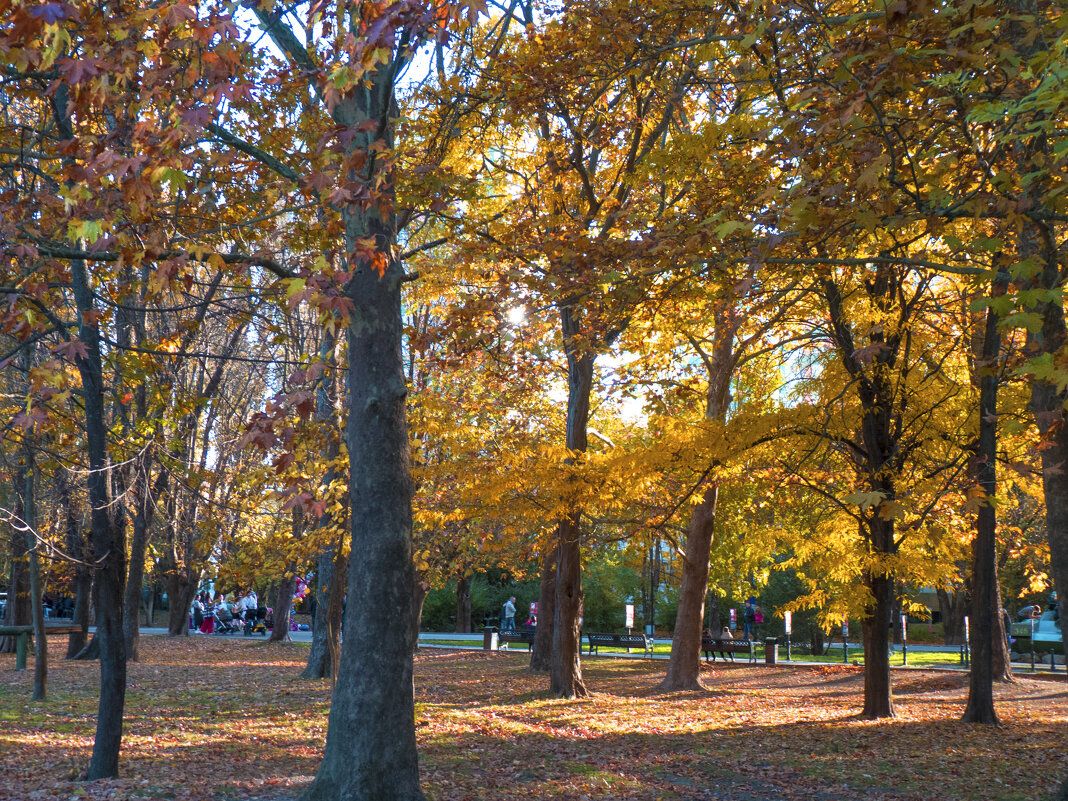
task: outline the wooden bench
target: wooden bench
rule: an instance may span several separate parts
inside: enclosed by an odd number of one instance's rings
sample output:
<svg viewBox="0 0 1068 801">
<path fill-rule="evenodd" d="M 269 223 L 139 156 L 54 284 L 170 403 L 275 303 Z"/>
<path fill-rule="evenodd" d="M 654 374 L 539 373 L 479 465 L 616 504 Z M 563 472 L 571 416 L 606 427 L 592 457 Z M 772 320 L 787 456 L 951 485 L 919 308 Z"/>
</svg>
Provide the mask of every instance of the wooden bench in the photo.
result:
<svg viewBox="0 0 1068 801">
<path fill-rule="evenodd" d="M 702 649 L 705 654 L 706 661 L 716 662 L 715 652 L 719 652 L 725 662 L 729 655 L 730 660 L 734 662 L 734 654 L 747 654 L 749 663 L 755 661 L 751 641 L 702 637 Z"/>
<path fill-rule="evenodd" d="M 526 644 L 529 652 L 532 648 L 535 636 L 535 629 L 531 628 L 525 628 L 513 630 L 503 630 L 498 633 L 498 650 L 507 648 L 510 643 Z"/>
<path fill-rule="evenodd" d="M 32 625 L 25 625 L 21 626 L 0 626 L 0 636 L 16 636 L 16 670 L 25 670 L 30 637 L 32 636 L 34 629 Z M 81 627 L 73 625 L 45 625 L 45 636 L 69 634 L 81 631 Z"/>
<path fill-rule="evenodd" d="M 596 656 L 599 647 L 623 649 L 642 649 L 645 657 L 653 657 L 653 638 L 638 633 L 628 634 L 592 633 L 587 635 L 588 641 L 588 653 Z"/>
</svg>

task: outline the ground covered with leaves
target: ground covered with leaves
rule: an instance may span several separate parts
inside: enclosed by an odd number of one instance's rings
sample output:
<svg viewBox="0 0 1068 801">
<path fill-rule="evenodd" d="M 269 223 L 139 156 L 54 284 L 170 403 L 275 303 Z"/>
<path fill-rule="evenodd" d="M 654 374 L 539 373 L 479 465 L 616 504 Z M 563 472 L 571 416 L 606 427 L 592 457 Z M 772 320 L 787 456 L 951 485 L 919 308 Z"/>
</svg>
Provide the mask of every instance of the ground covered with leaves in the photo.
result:
<svg viewBox="0 0 1068 801">
<path fill-rule="evenodd" d="M 526 673 L 526 653 L 496 654 L 426 649 L 417 656 L 417 726 L 425 788 L 428 799 L 692 799 L 696 801 L 803 801 L 972 799 L 1048 801 L 1068 767 L 1068 683 L 1024 677 L 997 692 L 1001 728 L 960 724 L 968 678 L 960 672 L 894 671 L 898 719 L 879 722 L 857 720 L 863 676 L 855 667 L 776 667 L 718 664 L 705 669 L 706 693 L 657 693 L 663 661 L 591 659 L 583 665 L 592 696 L 575 702 L 548 698 L 546 677 Z M 293 799 L 314 774 L 319 762 L 329 703 L 330 683 L 299 679 L 308 648 L 235 640 L 142 638 L 142 663 L 131 664 L 122 779 L 97 782 L 79 781 L 91 753 L 98 665 L 63 661 L 61 642 L 51 643 L 49 698 L 44 702 L 29 701 L 33 670 L 14 672 L 14 655 L 0 654 L 0 800 L 49 799 L 170 799 L 187 800 Z"/>
</svg>

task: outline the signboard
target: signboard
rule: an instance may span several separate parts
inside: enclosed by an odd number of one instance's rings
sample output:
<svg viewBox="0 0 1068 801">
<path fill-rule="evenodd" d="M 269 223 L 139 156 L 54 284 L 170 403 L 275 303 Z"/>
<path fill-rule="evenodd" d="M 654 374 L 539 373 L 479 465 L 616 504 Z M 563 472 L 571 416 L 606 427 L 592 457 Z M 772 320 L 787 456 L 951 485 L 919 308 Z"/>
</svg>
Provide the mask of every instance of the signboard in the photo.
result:
<svg viewBox="0 0 1068 801">
<path fill-rule="evenodd" d="M 792 612 L 788 611 L 783 613 L 784 615 L 785 632 L 787 636 L 792 635 Z"/>
<path fill-rule="evenodd" d="M 625 604 L 626 621 L 625 626 L 628 630 L 634 627 L 634 620 L 635 606 L 632 604 Z"/>
<path fill-rule="evenodd" d="M 970 642 L 969 627 L 969 616 L 964 616 L 964 629 L 965 641 L 966 643 Z"/>
<path fill-rule="evenodd" d="M 901 635 L 903 644 L 907 639 L 907 615 L 902 613 L 901 618 Z"/>
<path fill-rule="evenodd" d="M 730 629 L 732 630 L 736 629 L 737 625 L 737 612 L 735 608 L 731 608 L 729 611 Z"/>
<path fill-rule="evenodd" d="M 538 611 L 538 602 L 532 601 L 530 604 L 530 615 L 536 615 Z"/>
<path fill-rule="evenodd" d="M 849 627 L 848 623 L 848 619 L 843 619 L 842 626 L 842 633 L 843 639 L 848 638 Z"/>
</svg>

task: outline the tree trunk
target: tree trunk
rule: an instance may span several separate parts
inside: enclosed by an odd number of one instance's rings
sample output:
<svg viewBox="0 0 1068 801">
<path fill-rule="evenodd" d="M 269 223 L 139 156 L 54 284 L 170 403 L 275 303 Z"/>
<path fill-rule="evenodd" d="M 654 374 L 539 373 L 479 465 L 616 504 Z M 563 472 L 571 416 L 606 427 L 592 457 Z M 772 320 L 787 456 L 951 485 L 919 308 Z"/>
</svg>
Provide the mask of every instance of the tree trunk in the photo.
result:
<svg viewBox="0 0 1068 801">
<path fill-rule="evenodd" d="M 991 305 L 987 313 L 980 357 L 977 361 L 981 365 L 978 445 L 973 466 L 976 482 L 984 496 L 977 513 L 975 538 L 973 546 L 973 570 L 970 639 L 971 660 L 969 697 L 962 721 L 998 725 L 998 720 L 993 701 L 993 667 L 995 638 L 1001 629 L 997 587 L 996 550 L 997 517 L 994 503 L 997 489 L 996 474 L 997 442 L 997 391 L 1000 348 L 999 315 Z M 1008 279 L 1004 282 L 995 280 L 991 292 L 992 296 L 1002 295 Z"/>
<path fill-rule="evenodd" d="M 538 606 L 537 625 L 530 659 L 529 670 L 536 672 L 549 672 L 551 668 L 551 658 L 554 627 L 556 574 L 558 557 L 558 546 L 554 546 L 545 557 L 542 567 Z"/>
<path fill-rule="evenodd" d="M 318 679 L 335 676 L 334 666 L 339 653 L 342 604 L 344 596 L 345 577 L 348 569 L 347 559 L 336 545 L 333 549 L 326 549 L 320 554 L 318 562 L 318 584 L 316 592 L 317 607 L 311 649 L 306 667 L 301 674 L 302 678 Z"/>
<path fill-rule="evenodd" d="M 66 659 L 72 659 L 84 649 L 87 644 L 90 612 L 90 601 L 92 594 L 92 572 L 85 564 L 77 564 L 75 568 L 75 600 L 72 618 L 72 625 L 78 626 L 79 630 L 70 634 L 68 640 Z"/>
<path fill-rule="evenodd" d="M 135 506 L 133 518 L 133 532 L 130 551 L 130 558 L 124 596 L 124 608 L 123 633 L 128 660 L 139 661 L 138 650 L 141 606 L 145 560 L 149 543 L 153 501 L 149 494 L 148 472 L 151 468 L 152 460 L 150 450 L 145 447 L 134 460 L 135 471 L 131 497 Z"/>
<path fill-rule="evenodd" d="M 418 652 L 418 640 L 421 627 L 421 620 L 424 603 L 431 587 L 430 583 L 420 578 L 416 578 L 414 590 L 414 598 L 412 604 L 412 628 L 413 650 Z"/>
<path fill-rule="evenodd" d="M 376 172 L 374 184 L 367 175 L 348 178 L 378 186 L 385 196 L 380 207 L 342 206 L 346 247 L 353 273 L 345 293 L 351 304 L 349 324 L 349 410 L 346 435 L 349 456 L 352 542 L 341 663 L 331 705 L 324 757 L 315 779 L 303 797 L 308 801 L 421 801 L 415 731 L 412 627 L 415 580 L 412 552 L 410 445 L 405 414 L 406 392 L 402 353 L 401 288 L 405 273 L 394 252 L 395 222 L 392 216 L 392 175 Z M 337 102 L 332 112 L 335 123 L 350 132 L 348 152 L 363 151 L 374 165 L 372 144 L 381 137 L 392 148 L 395 113 L 391 65 L 387 63 L 365 77 L 365 84 Z M 376 262 L 385 267 L 381 275 L 361 243 L 373 240 Z"/>
<path fill-rule="evenodd" d="M 869 574 L 866 583 L 873 597 L 872 605 L 867 609 L 867 615 L 862 624 L 865 659 L 864 705 L 861 717 L 868 719 L 895 717 L 889 664 L 888 633 L 891 612 L 893 580 L 888 577 Z"/>
<path fill-rule="evenodd" d="M 566 698 L 585 697 L 588 693 L 582 677 L 580 655 L 581 636 L 580 625 L 580 612 L 582 600 L 580 554 L 580 531 L 577 519 L 560 521 L 558 527 L 559 549 L 555 592 L 553 642 L 550 672 L 550 692 L 557 697 Z"/>
<path fill-rule="evenodd" d="M 1058 594 L 1059 616 L 1062 634 L 1068 617 L 1068 417 L 1064 409 L 1067 393 L 1057 393 L 1051 384 L 1036 381 L 1032 386 L 1031 406 L 1045 440 L 1045 446 L 1040 451 L 1043 474 L 1043 485 L 1046 508 L 1046 529 L 1050 552 L 1051 575 Z"/>
<path fill-rule="evenodd" d="M 455 632 L 460 633 L 471 633 L 471 580 L 469 575 L 463 575 L 458 580 L 456 594 L 456 613 Z"/>
<path fill-rule="evenodd" d="M 945 645 L 959 645 L 963 643 L 963 636 L 964 630 L 963 621 L 968 608 L 966 593 L 963 588 L 953 593 L 943 589 L 938 589 L 937 592 L 942 619 Z"/>
<path fill-rule="evenodd" d="M 585 697 L 587 693 L 581 671 L 581 628 L 580 617 L 582 609 L 580 525 L 583 511 L 572 502 L 571 512 L 557 525 L 558 551 L 555 591 L 553 643 L 550 670 L 550 693 L 563 698 Z M 595 355 L 582 343 L 582 332 L 571 305 L 564 305 L 560 311 L 564 348 L 567 356 L 569 389 L 566 431 L 566 448 L 573 453 L 586 453 L 588 442 L 588 425 Z"/>
<path fill-rule="evenodd" d="M 20 511 L 29 562 L 29 586 L 34 634 L 34 671 L 33 700 L 45 700 L 47 696 L 47 643 L 43 607 L 43 591 L 38 550 L 38 537 L 36 529 L 36 468 L 30 433 L 25 432 L 20 463 L 18 468 L 21 497 Z M 31 348 L 25 347 L 21 356 L 27 379 L 32 365 Z"/>
<path fill-rule="evenodd" d="M 84 418 L 89 471 L 87 479 L 91 516 L 91 540 L 96 573 L 94 588 L 97 632 L 95 638 L 100 648 L 100 693 L 93 751 L 87 775 L 88 780 L 117 777 L 122 734 L 126 681 L 126 651 L 122 627 L 126 548 L 124 519 L 125 513 L 121 499 L 111 497 L 108 480 L 109 466 L 100 336 L 95 321 L 97 312 L 84 261 L 75 259 L 71 263 L 72 286 L 76 302 L 79 336 L 86 353 L 76 357 L 84 399 Z M 57 88 L 57 120 L 68 136 L 72 135 L 65 113 L 66 97 L 65 86 Z"/>
<path fill-rule="evenodd" d="M 666 677 L 659 688 L 668 691 L 704 689 L 700 681 L 700 666 L 703 611 L 708 589 L 710 550 L 713 536 L 719 486 L 713 485 L 706 489 L 700 504 L 693 509 L 688 527 L 683 560 L 683 573 L 678 607 Z"/>
<path fill-rule="evenodd" d="M 274 603 L 274 619 L 273 628 L 268 642 L 291 642 L 290 629 L 290 620 L 293 594 L 295 585 L 294 565 L 288 565 L 285 574 L 281 580 L 277 582 Z"/>
<path fill-rule="evenodd" d="M 29 561 L 25 534 L 17 526 L 11 525 L 10 530 L 11 559 L 8 583 L 8 599 L 6 604 L 4 621 L 5 625 L 31 625 L 32 615 L 30 596 Z M 13 653 L 16 649 L 16 636 L 0 636 L 0 652 Z M 15 498 L 21 496 L 20 491 Z M 20 505 L 22 500 L 16 500 Z"/>
</svg>

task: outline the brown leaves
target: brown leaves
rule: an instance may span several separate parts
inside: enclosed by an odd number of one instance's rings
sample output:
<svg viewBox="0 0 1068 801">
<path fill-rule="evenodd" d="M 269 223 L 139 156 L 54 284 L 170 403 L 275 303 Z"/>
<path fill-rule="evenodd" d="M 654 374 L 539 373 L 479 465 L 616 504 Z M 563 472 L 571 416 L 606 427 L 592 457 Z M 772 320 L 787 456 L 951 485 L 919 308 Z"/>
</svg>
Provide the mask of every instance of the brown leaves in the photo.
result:
<svg viewBox="0 0 1068 801">
<path fill-rule="evenodd" d="M 527 673 L 525 654 L 462 653 L 424 648 L 416 657 L 417 732 L 424 789 L 429 798 L 482 801 L 677 798 L 728 801 L 757 798 L 811 801 L 839 798 L 906 801 L 952 798 L 1044 801 L 1066 768 L 1068 698 L 1056 685 L 1027 678 L 997 691 L 1003 726 L 995 730 L 958 723 L 968 686 L 965 673 L 911 670 L 897 675 L 899 719 L 872 723 L 854 718 L 863 692 L 863 672 L 842 666 L 815 668 L 717 667 L 702 674 L 709 693 L 655 694 L 663 664 L 637 660 L 591 659 L 583 666 L 594 695 L 578 702 L 549 698 L 546 677 Z M 5 725 L 0 744 L 0 799 L 176 799 L 294 799 L 319 766 L 329 703 L 330 683 L 298 679 L 307 648 L 196 636 L 177 639 L 142 637 L 142 661 L 130 665 L 122 778 L 94 783 L 76 781 L 91 753 L 98 665 L 62 660 L 63 642 L 52 639 L 50 698 L 46 705 L 30 703 L 27 683 L 33 671 L 14 673 L 12 654 L 0 654 L 0 705 Z"/>
</svg>

